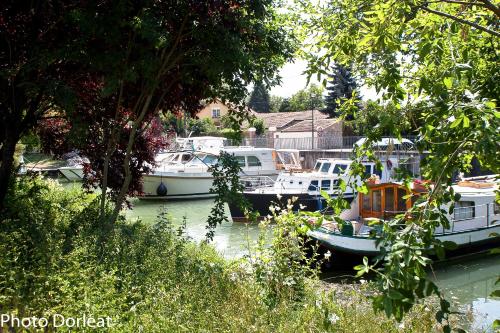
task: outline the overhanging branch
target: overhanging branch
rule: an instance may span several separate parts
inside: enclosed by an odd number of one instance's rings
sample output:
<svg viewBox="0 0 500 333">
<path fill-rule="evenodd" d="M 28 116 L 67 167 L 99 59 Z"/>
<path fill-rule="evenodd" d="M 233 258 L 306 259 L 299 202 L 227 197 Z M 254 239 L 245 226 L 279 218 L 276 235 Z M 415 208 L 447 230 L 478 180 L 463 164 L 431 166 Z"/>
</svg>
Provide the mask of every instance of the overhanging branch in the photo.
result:
<svg viewBox="0 0 500 333">
<path fill-rule="evenodd" d="M 473 22 L 463 19 L 457 17 L 450 14 L 439 11 L 432 9 L 429 8 L 425 6 L 420 6 L 420 8 L 427 12 L 432 13 L 436 15 L 448 18 L 461 23 L 464 24 L 471 26 L 477 29 L 497 37 L 500 37 L 500 33 L 485 27 Z"/>
</svg>

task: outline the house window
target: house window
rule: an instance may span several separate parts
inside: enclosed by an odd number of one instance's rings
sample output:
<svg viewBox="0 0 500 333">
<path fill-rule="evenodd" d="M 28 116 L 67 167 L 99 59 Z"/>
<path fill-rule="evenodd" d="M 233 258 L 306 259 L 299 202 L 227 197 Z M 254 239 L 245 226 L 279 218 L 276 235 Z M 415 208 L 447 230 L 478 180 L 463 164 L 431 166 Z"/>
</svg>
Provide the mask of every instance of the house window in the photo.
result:
<svg viewBox="0 0 500 333">
<path fill-rule="evenodd" d="M 365 175 L 367 178 L 371 176 L 372 174 L 372 166 L 370 165 L 365 165 Z"/>
<path fill-rule="evenodd" d="M 324 190 L 329 190 L 331 185 L 331 180 L 322 180 L 321 183 L 321 189 Z"/>
<path fill-rule="evenodd" d="M 475 217 L 475 211 L 474 202 L 472 201 L 460 201 L 455 203 L 454 216 L 454 220 L 457 221 L 472 219 Z"/>
<path fill-rule="evenodd" d="M 309 191 L 317 191 L 318 189 L 318 180 L 312 180 L 308 188 Z"/>
<path fill-rule="evenodd" d="M 253 156 L 248 156 L 247 158 L 248 166 L 261 166 L 261 162 L 260 161 L 257 157 Z"/>
<path fill-rule="evenodd" d="M 212 118 L 220 118 L 220 109 L 218 108 L 213 108 L 212 111 Z"/>
</svg>

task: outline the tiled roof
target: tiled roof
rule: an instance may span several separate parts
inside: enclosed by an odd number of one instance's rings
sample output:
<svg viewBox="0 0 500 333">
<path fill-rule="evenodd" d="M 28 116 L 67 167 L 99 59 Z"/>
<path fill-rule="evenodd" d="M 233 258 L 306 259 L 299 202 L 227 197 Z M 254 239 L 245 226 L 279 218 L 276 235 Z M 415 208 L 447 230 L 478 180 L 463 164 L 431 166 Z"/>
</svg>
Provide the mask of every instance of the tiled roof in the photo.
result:
<svg viewBox="0 0 500 333">
<path fill-rule="evenodd" d="M 290 126 L 286 127 L 281 130 L 283 132 L 304 132 L 311 131 L 312 123 L 312 119 L 305 119 L 294 124 Z M 314 118 L 314 130 L 316 131 L 320 130 L 324 130 L 329 127 L 338 122 L 340 119 L 318 119 Z"/>
<path fill-rule="evenodd" d="M 311 118 L 312 114 L 311 109 L 307 111 L 291 112 L 269 113 L 261 113 L 251 112 L 258 118 L 263 119 L 266 128 L 272 127 L 276 127 L 278 131 L 284 130 L 292 127 L 301 128 L 300 123 L 307 120 L 309 121 L 309 128 L 310 130 Z M 331 121 L 336 122 L 336 119 L 328 119 L 328 115 L 317 110 L 313 110 L 314 114 L 315 125 L 320 120 L 327 120 Z"/>
</svg>

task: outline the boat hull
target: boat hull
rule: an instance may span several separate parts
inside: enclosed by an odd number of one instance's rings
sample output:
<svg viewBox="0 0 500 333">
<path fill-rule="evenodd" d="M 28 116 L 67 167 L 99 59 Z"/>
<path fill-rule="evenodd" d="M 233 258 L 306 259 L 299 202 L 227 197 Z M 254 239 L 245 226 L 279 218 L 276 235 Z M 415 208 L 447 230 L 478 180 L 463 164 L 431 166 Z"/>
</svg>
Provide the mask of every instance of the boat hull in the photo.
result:
<svg viewBox="0 0 500 333">
<path fill-rule="evenodd" d="M 138 198 L 143 199 L 170 199 L 181 200 L 194 199 L 211 198 L 217 195 L 210 192 L 214 179 L 211 173 L 207 172 L 200 173 L 173 173 L 165 175 L 143 175 L 143 195 Z M 158 187 L 162 182 L 167 188 L 167 195 L 158 195 L 157 191 Z M 258 176 L 264 176 L 272 178 L 276 179 L 277 173 L 271 173 L 267 174 L 258 174 Z M 252 175 L 251 171 L 246 173 Z"/>
<path fill-rule="evenodd" d="M 361 256 L 373 257 L 380 254 L 380 248 L 377 247 L 375 239 L 363 236 L 354 236 L 342 235 L 338 233 L 332 233 L 319 230 L 309 232 L 308 236 L 319 243 L 321 247 L 333 251 L 336 256 L 344 254 Z M 492 226 L 441 234 L 436 234 L 436 238 L 442 241 L 449 241 L 453 242 L 457 245 L 457 249 L 448 252 L 454 255 L 467 254 L 478 249 L 483 249 L 491 247 L 500 246 L 500 237 L 491 237 L 491 233 L 500 233 L 500 224 Z"/>
<path fill-rule="evenodd" d="M 143 194 L 139 199 L 174 199 L 178 200 L 187 199 L 193 199 L 210 198 L 215 196 L 215 194 L 209 193 L 213 183 L 213 177 L 207 173 L 203 175 L 195 174 L 188 174 L 172 176 L 161 176 L 149 175 L 143 176 Z M 167 189 L 166 195 L 158 195 L 157 190 L 161 183 L 165 185 Z"/>
<path fill-rule="evenodd" d="M 306 193 L 288 194 L 279 194 L 280 198 L 278 198 L 278 194 L 272 193 L 243 192 L 243 196 L 250 204 L 254 212 L 258 212 L 261 217 L 265 217 L 271 213 L 269 209 L 270 206 L 278 206 L 282 208 L 285 208 L 289 199 L 296 198 L 296 201 L 293 202 L 292 210 L 295 211 L 301 210 L 302 211 L 323 211 L 328 214 L 328 212 L 326 201 L 323 197 Z M 247 220 L 243 211 L 236 204 L 232 203 L 229 206 L 232 219 L 236 222 L 246 222 Z M 344 195 L 344 197 L 349 203 L 353 201 L 354 195 Z"/>
</svg>

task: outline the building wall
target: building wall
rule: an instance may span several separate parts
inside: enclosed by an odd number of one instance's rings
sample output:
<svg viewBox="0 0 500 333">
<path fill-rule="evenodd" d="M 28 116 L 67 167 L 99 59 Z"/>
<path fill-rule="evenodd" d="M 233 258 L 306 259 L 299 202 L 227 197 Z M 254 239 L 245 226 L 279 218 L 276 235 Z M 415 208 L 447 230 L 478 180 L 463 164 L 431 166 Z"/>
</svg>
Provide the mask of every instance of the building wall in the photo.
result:
<svg viewBox="0 0 500 333">
<path fill-rule="evenodd" d="M 310 138 L 312 135 L 310 131 L 308 132 L 273 132 L 273 137 L 276 138 Z M 319 134 L 315 131 L 314 133 L 314 137 L 317 137 L 318 135 Z"/>
<path fill-rule="evenodd" d="M 213 120 L 216 125 L 220 124 L 220 117 L 227 115 L 229 111 L 227 106 L 218 101 L 215 101 L 217 102 L 207 104 L 206 106 L 197 113 L 197 117 L 200 119 L 207 118 L 209 118 Z M 213 110 L 215 109 L 219 109 L 220 111 L 219 117 L 214 117 L 213 114 Z"/>
</svg>

